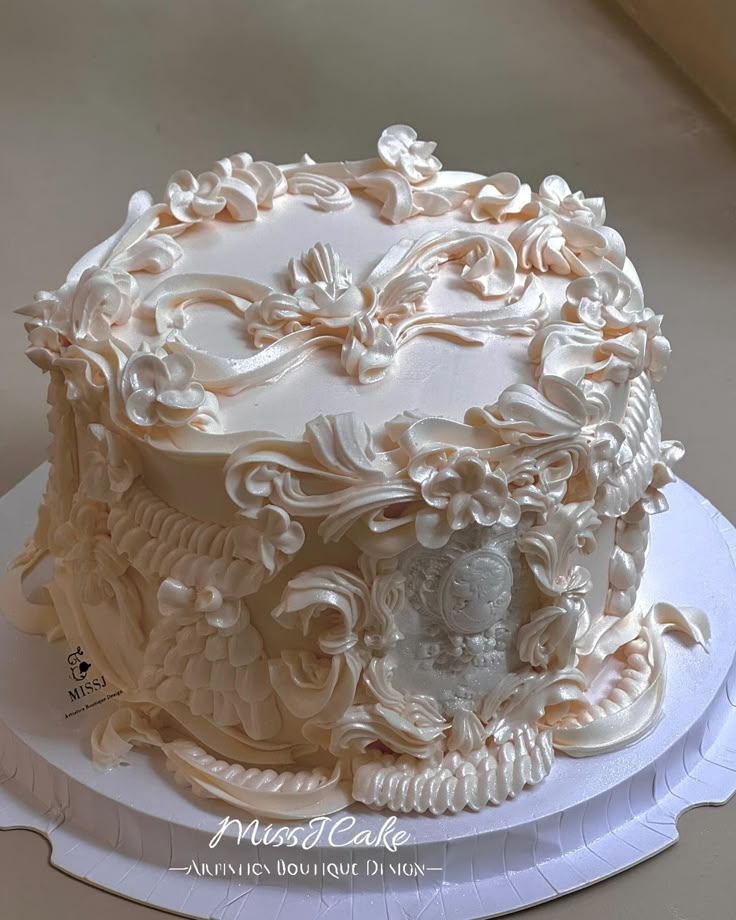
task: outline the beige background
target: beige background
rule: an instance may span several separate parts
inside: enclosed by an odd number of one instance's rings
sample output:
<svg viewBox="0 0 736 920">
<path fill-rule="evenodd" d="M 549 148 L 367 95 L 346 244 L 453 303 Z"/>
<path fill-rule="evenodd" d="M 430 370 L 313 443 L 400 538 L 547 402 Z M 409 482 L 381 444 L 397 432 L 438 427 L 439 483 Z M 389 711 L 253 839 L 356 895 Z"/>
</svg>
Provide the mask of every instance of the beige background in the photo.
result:
<svg viewBox="0 0 736 920">
<path fill-rule="evenodd" d="M 730 0 L 618 0 L 621 6 L 678 64 L 704 91 L 731 120 L 736 122 L 736 3 Z"/>
<path fill-rule="evenodd" d="M 510 168 L 535 185 L 548 172 L 561 171 L 575 188 L 607 196 L 611 223 L 622 232 L 643 280 L 649 303 L 663 313 L 676 358 L 660 391 L 668 436 L 683 438 L 689 450 L 679 472 L 736 521 L 736 493 L 733 488 L 736 325 L 736 141 L 713 108 L 615 7 L 590 0 L 334 0 L 250 2 L 7 0 L 0 6 L 0 387 L 0 494 L 38 465 L 45 452 L 44 380 L 24 358 L 21 321 L 10 312 L 40 288 L 56 288 L 75 258 L 118 226 L 130 192 L 141 186 L 159 193 L 169 173 L 181 167 L 204 169 L 214 158 L 242 149 L 278 162 L 292 160 L 307 149 L 316 159 L 369 155 L 382 126 L 406 120 L 438 144 L 446 166 L 492 172 Z M 658 920 L 722 920 L 733 916 L 736 899 L 736 804 L 689 813 L 681 822 L 683 840 L 672 850 L 618 878 L 526 914 L 530 920 L 594 917 Z M 48 845 L 31 832 L 0 833 L 0 916 L 14 920 L 103 916 L 108 920 L 141 920 L 161 915 L 93 890 L 46 867 Z"/>
</svg>

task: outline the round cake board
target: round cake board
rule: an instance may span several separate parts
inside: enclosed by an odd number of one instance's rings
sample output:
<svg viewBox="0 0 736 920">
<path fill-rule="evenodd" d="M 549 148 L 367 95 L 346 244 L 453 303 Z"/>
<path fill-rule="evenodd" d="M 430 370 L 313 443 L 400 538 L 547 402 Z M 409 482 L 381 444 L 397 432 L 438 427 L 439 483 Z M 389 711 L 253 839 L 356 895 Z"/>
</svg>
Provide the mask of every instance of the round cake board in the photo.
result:
<svg viewBox="0 0 736 920">
<path fill-rule="evenodd" d="M 725 803 L 736 790 L 736 643 L 732 626 L 736 593 L 736 532 L 717 510 L 684 482 L 668 487 L 669 512 L 654 517 L 651 549 L 640 597 L 644 606 L 662 600 L 706 610 L 713 627 L 709 653 L 667 637 L 667 683 L 663 717 L 647 737 L 623 751 L 581 759 L 558 756 L 548 779 L 501 806 L 450 816 L 390 816 L 358 807 L 315 823 L 296 822 L 288 827 L 297 845 L 289 846 L 283 822 L 256 822 L 218 802 L 198 798 L 174 784 L 157 751 L 132 752 L 128 764 L 103 772 L 91 762 L 89 738 L 93 725 L 115 705 L 115 689 L 84 659 L 84 650 L 24 634 L 0 617 L 0 828 L 32 828 L 51 841 L 51 864 L 77 878 L 130 899 L 192 917 L 231 920 L 253 916 L 316 918 L 458 920 L 502 915 L 574 891 L 629 868 L 676 842 L 678 816 L 695 805 Z M 48 471 L 42 466 L 0 500 L 0 565 L 10 561 L 31 529 Z M 0 605 L 6 614 L 18 599 L 17 578 L 4 581 Z M 242 823 L 231 823 L 214 846 L 217 832 L 229 815 Z"/>
</svg>

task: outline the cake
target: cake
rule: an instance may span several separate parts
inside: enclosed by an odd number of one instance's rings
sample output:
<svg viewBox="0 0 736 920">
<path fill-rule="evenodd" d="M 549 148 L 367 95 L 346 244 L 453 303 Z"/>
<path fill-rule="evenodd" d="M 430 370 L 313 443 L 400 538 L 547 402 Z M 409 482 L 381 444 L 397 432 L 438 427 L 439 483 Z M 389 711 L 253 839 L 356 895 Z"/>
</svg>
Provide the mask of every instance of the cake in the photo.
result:
<svg viewBox="0 0 736 920">
<path fill-rule="evenodd" d="M 637 599 L 647 551 L 650 515 L 667 509 L 663 491 L 683 445 L 663 439 L 654 385 L 664 373 L 670 349 L 618 233 L 606 224 L 605 201 L 574 192 L 560 176 L 547 177 L 536 192 L 514 174 L 444 171 L 434 148 L 407 125 L 385 129 L 372 159 L 318 163 L 308 156 L 281 167 L 240 152 L 198 175 L 184 170 L 172 174 L 160 203 L 138 191 L 120 230 L 79 260 L 59 290 L 40 293 L 23 309 L 31 360 L 49 375 L 50 472 L 35 531 L 14 565 L 16 579 L 48 559 L 46 593 L 13 609 L 15 624 L 78 648 L 121 694 L 90 738 L 92 757 L 107 767 L 125 760 L 134 745 L 162 751 L 177 783 L 256 815 L 299 819 L 334 812 L 356 803 L 397 812 L 453 813 L 504 802 L 548 776 L 556 754 L 595 755 L 632 743 L 651 730 L 661 712 L 667 664 L 662 634 L 672 628 L 705 646 L 709 628 L 703 613 L 662 602 L 646 608 Z"/>
</svg>

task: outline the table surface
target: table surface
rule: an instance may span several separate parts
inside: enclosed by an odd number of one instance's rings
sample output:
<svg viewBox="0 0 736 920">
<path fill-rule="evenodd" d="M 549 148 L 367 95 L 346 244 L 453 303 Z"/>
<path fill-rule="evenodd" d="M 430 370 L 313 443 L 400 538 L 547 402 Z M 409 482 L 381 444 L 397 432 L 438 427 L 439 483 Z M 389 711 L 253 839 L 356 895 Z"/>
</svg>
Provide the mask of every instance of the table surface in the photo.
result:
<svg viewBox="0 0 736 920">
<path fill-rule="evenodd" d="M 139 187 L 158 192 L 175 168 L 203 169 L 215 158 L 243 149 L 278 162 L 292 161 L 306 150 L 317 159 L 366 156 L 383 126 L 409 121 L 423 137 L 436 139 L 444 165 L 490 173 L 510 168 L 535 186 L 547 173 L 562 172 L 573 187 L 607 197 L 609 222 L 622 233 L 644 284 L 648 304 L 661 313 L 675 354 L 667 378 L 658 387 L 667 436 L 681 438 L 689 450 L 678 471 L 731 519 L 736 521 L 736 494 L 733 483 L 736 309 L 733 284 L 736 236 L 736 134 L 613 4 L 579 0 L 391 0 L 250 1 L 132 0 L 5 1 L 0 32 L 0 275 L 4 292 L 0 317 L 0 429 L 3 433 L 0 495 L 37 465 L 46 452 L 45 380 L 23 356 L 24 333 L 12 309 L 29 301 L 36 290 L 58 288 L 72 262 L 120 223 L 130 193 Z M 680 843 L 622 876 L 525 913 L 529 920 L 602 916 L 614 920 L 640 915 L 650 920 L 720 920 L 733 915 L 736 887 L 736 804 L 690 811 L 680 822 Z M 1 915 L 13 920 L 105 915 L 106 920 L 150 920 L 163 914 L 91 888 L 48 867 L 47 841 L 28 831 L 0 833 Z"/>
</svg>

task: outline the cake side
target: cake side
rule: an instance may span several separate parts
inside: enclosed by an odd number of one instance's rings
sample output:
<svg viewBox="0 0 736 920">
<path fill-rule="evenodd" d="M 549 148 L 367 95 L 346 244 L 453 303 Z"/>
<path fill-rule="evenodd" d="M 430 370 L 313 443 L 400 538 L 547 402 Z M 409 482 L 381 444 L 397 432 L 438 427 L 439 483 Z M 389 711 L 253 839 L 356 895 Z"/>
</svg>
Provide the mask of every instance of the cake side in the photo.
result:
<svg viewBox="0 0 736 920">
<path fill-rule="evenodd" d="M 652 726 L 661 703 L 665 667 L 661 632 L 674 626 L 705 642 L 706 621 L 665 604 L 643 612 L 635 599 L 646 555 L 648 514 L 664 509 L 661 491 L 681 446 L 664 441 L 652 384 L 664 371 L 668 348 L 617 233 L 606 226 L 603 199 L 587 199 L 553 176 L 535 193 L 513 175 L 444 174 L 432 151 L 410 129 L 396 125 L 382 134 L 376 160 L 277 167 L 238 154 L 198 177 L 176 173 L 160 206 L 138 195 L 123 229 L 74 268 L 66 285 L 26 309 L 31 358 L 50 373 L 53 468 L 35 536 L 17 565 L 22 569 L 47 552 L 56 560 L 49 591 L 55 610 L 31 622 L 83 646 L 111 682 L 125 691 L 120 709 L 94 733 L 97 758 L 112 763 L 136 743 L 160 745 L 181 781 L 257 813 L 298 817 L 339 809 L 354 800 L 399 811 L 451 811 L 500 802 L 548 774 L 556 747 L 578 756 L 630 743 Z M 317 229 L 324 240 L 283 258 Z M 401 403 L 403 378 L 418 405 Z M 310 414 L 325 399 L 333 412 Z M 279 197 L 303 210 L 274 207 Z"/>
</svg>

